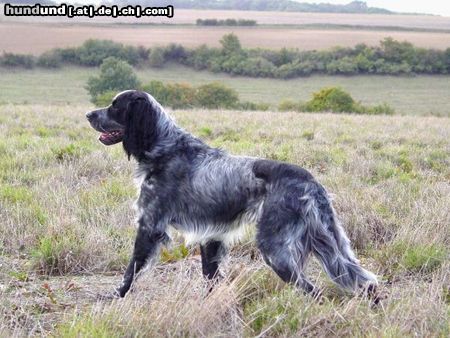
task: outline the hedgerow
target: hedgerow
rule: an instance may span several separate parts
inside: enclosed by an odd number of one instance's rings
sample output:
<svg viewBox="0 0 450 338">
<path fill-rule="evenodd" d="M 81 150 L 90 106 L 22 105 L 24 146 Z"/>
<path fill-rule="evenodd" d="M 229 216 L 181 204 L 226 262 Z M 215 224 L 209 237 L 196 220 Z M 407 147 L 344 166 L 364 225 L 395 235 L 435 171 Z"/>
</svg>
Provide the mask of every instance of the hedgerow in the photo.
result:
<svg viewBox="0 0 450 338">
<path fill-rule="evenodd" d="M 171 44 L 165 47 L 157 47 L 151 48 L 128 46 L 108 40 L 87 40 L 82 46 L 75 48 L 54 49 L 43 54 L 39 59 L 38 66 L 53 67 L 60 63 L 84 66 L 99 66 L 105 58 L 113 56 L 134 66 L 149 66 L 157 68 L 164 67 L 168 62 L 180 64 L 200 70 L 207 70 L 213 72 L 221 72 L 236 75 L 255 77 L 280 78 L 284 79 L 308 76 L 314 74 L 341 75 L 373 74 L 390 75 L 435 74 L 450 74 L 450 48 L 442 50 L 419 48 L 408 42 L 400 42 L 390 38 L 383 39 L 378 46 L 369 46 L 362 44 L 347 48 L 339 47 L 317 51 L 302 51 L 284 48 L 277 50 L 243 48 L 237 36 L 233 34 L 227 34 L 220 41 L 222 47 L 218 48 L 204 45 L 191 49 L 175 44 Z M 34 56 L 5 53 L 0 58 L 0 64 L 7 67 L 32 67 L 35 62 Z"/>
</svg>

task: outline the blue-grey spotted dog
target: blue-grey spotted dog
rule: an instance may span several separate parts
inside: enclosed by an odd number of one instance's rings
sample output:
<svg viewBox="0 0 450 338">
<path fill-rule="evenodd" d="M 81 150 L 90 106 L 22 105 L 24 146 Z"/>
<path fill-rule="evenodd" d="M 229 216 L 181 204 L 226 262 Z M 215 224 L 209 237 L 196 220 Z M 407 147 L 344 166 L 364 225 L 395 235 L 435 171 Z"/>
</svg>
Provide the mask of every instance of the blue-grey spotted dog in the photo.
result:
<svg viewBox="0 0 450 338">
<path fill-rule="evenodd" d="M 151 95 L 140 91 L 129 90 L 120 93 L 114 98 L 110 106 L 89 112 L 86 116 L 93 128 L 101 133 L 99 140 L 107 146 L 121 142 L 128 158 L 133 157 L 138 162 L 136 177 L 140 191 L 136 204 L 138 221 L 138 226 L 133 255 L 117 293 L 121 297 L 125 296 L 140 270 L 157 255 L 159 246 L 169 240 L 167 230 L 170 225 L 183 234 L 192 243 L 200 243 L 203 274 L 211 280 L 217 276 L 219 263 L 229 245 L 237 240 L 246 224 L 256 222 L 257 230 L 256 241 L 265 261 L 283 281 L 293 283 L 307 292 L 317 296 L 317 291 L 302 272 L 311 253 L 317 257 L 332 280 L 343 288 L 354 291 L 360 288 L 374 288 L 377 282 L 376 277 L 370 272 L 362 268 L 355 257 L 343 228 L 339 224 L 327 193 L 308 171 L 297 166 L 270 160 L 229 155 L 225 151 L 213 148 L 176 125 L 162 107 Z"/>
</svg>

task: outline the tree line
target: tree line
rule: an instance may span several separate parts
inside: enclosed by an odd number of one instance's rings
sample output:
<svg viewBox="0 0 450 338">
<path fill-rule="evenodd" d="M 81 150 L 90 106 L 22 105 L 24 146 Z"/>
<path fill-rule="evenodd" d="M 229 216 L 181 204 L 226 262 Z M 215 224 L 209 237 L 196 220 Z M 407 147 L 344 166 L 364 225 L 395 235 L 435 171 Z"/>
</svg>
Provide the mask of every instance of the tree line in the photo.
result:
<svg viewBox="0 0 450 338">
<path fill-rule="evenodd" d="M 255 26 L 257 25 L 257 21 L 255 20 L 241 19 L 224 19 L 226 20 L 218 19 L 197 19 L 196 21 L 196 25 L 201 26 Z"/>
<path fill-rule="evenodd" d="M 237 36 L 233 34 L 227 34 L 220 39 L 221 47 L 209 47 L 205 45 L 194 48 L 186 48 L 177 44 L 171 44 L 165 47 L 156 47 L 150 48 L 129 46 L 107 40 L 88 40 L 79 47 L 53 49 L 37 57 L 22 54 L 4 53 L 0 58 L 0 65 L 7 67 L 21 67 L 30 68 L 36 65 L 43 67 L 59 67 L 64 64 L 87 66 L 99 66 L 107 57 L 112 56 L 125 61 L 134 66 L 148 66 L 158 68 L 175 63 L 196 69 L 253 77 L 279 78 L 284 79 L 309 76 L 315 74 L 340 75 L 374 74 L 391 75 L 434 74 L 450 74 L 450 48 L 443 50 L 420 48 L 408 42 L 400 42 L 390 38 L 384 38 L 377 47 L 360 44 L 353 47 L 336 47 L 326 50 L 303 51 L 285 48 L 274 50 L 258 48 L 243 48 Z"/>
<path fill-rule="evenodd" d="M 346 13 L 382 14 L 391 14 L 394 12 L 381 8 L 373 7 L 369 7 L 365 1 L 352 1 L 346 4 L 315 3 L 311 3 L 289 0 L 200 0 L 147 0 L 145 6 L 163 6 L 172 5 L 176 8 L 197 9 L 235 10 L 269 11 L 300 12 Z M 123 6 L 130 4 L 142 4 L 142 1 L 130 0 L 123 0 L 115 2 Z"/>
</svg>

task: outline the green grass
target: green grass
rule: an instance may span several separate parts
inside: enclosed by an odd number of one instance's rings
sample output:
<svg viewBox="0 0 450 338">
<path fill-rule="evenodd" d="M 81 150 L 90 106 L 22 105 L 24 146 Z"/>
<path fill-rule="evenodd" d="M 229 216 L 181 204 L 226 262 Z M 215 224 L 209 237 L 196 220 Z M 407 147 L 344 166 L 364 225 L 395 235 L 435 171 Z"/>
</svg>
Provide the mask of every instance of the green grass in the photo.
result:
<svg viewBox="0 0 450 338">
<path fill-rule="evenodd" d="M 289 99 L 295 101 L 305 101 L 310 99 L 312 94 L 323 87 L 340 86 L 351 94 L 357 101 L 361 101 L 365 105 L 375 105 L 385 102 L 394 108 L 399 114 L 416 115 L 436 114 L 450 116 L 450 92 L 446 89 L 450 88 L 450 76 L 428 76 L 406 77 L 378 76 L 357 76 L 353 77 L 335 76 L 316 76 L 287 80 L 265 79 L 256 79 L 241 77 L 234 77 L 223 74 L 216 74 L 204 71 L 199 72 L 185 67 L 171 65 L 161 69 L 153 69 L 149 68 L 137 70 L 138 76 L 144 83 L 153 80 L 160 80 L 164 82 L 185 82 L 198 85 L 214 81 L 219 81 L 237 90 L 240 96 L 241 100 L 268 103 L 275 109 L 282 100 Z M 88 104 L 89 97 L 84 87 L 89 76 L 98 72 L 95 68 L 86 68 L 66 67 L 59 70 L 45 70 L 41 69 L 25 70 L 11 70 L 1 69 L 0 88 L 0 103 L 67 104 Z"/>
<path fill-rule="evenodd" d="M 75 318 L 74 322 L 65 323 L 57 328 L 57 336 L 64 338 L 92 337 L 101 338 L 106 338 L 121 337 L 126 336 L 125 331 L 122 331 L 118 325 L 114 325 L 114 318 L 98 320 L 94 321 L 91 317 L 86 316 L 81 318 Z"/>
<path fill-rule="evenodd" d="M 418 273 L 429 274 L 443 265 L 449 254 L 448 249 L 442 245 L 432 244 L 423 244 L 417 243 L 411 244 L 404 241 L 397 241 L 384 248 L 376 253 L 376 257 L 379 262 L 385 269 L 384 274 L 387 276 L 397 276 L 403 274 L 420 274 Z"/>
</svg>

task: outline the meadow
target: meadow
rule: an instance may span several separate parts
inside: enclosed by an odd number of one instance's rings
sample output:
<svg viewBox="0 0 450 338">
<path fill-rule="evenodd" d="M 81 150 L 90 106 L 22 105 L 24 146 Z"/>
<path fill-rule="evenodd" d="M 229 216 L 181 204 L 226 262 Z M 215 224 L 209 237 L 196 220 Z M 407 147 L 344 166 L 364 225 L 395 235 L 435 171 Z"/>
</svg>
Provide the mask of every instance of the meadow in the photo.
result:
<svg viewBox="0 0 450 338">
<path fill-rule="evenodd" d="M 223 35 L 234 32 L 245 47 L 254 48 L 258 47 L 277 49 L 284 47 L 296 48 L 302 50 L 326 49 L 337 46 L 352 47 L 356 44 L 363 43 L 370 45 L 378 45 L 379 41 L 388 36 L 400 41 L 408 41 L 419 47 L 445 49 L 450 46 L 450 31 L 400 31 L 392 28 L 380 29 L 350 29 L 330 27 L 318 28 L 274 26 L 238 27 L 215 27 L 172 25 L 117 25 L 85 24 L 81 25 L 65 24 L 47 24 L 0 22 L 0 34 L 2 38 L 0 45 L 1 50 L 9 52 L 39 54 L 53 48 L 60 47 L 74 47 L 82 44 L 87 38 L 100 39 L 108 39 L 132 45 L 142 45 L 146 47 L 159 46 L 166 46 L 168 42 L 177 43 L 187 47 L 196 47 L 203 44 L 214 46 L 219 46 L 219 41 Z"/>
<path fill-rule="evenodd" d="M 413 115 L 437 115 L 450 116 L 450 103 L 450 76 L 417 76 L 413 77 L 381 76 L 315 76 L 286 80 L 239 77 L 194 70 L 185 67 L 174 65 L 168 65 L 161 69 L 147 68 L 135 70 L 142 83 L 147 83 L 153 80 L 159 80 L 166 83 L 182 82 L 198 85 L 216 81 L 220 82 L 236 90 L 242 100 L 247 101 L 269 103 L 274 111 L 283 99 L 290 99 L 296 101 L 305 101 L 311 98 L 312 93 L 326 86 L 340 86 L 349 92 L 357 100 L 366 105 L 375 105 L 385 102 L 392 106 L 398 114 Z M 65 105 L 89 104 L 89 96 L 84 87 L 88 78 L 98 72 L 97 68 L 65 67 L 58 70 L 47 70 L 40 68 L 29 70 L 11 70 L 0 68 L 1 79 L 0 104 L 11 103 L 31 103 Z"/>
<path fill-rule="evenodd" d="M 379 306 L 372 306 L 368 300 L 344 294 L 331 284 L 313 259 L 307 272 L 324 291 L 325 300 L 319 303 L 284 284 L 266 267 L 251 241 L 236 246 L 223 266 L 224 278 L 208 296 L 208 287 L 202 278 L 197 248 L 185 248 L 175 233 L 173 245 L 162 252 L 161 261 L 136 284 L 136 291 L 123 300 L 110 301 L 100 300 L 97 294 L 109 290 L 118 283 L 131 251 L 135 231 L 131 206 L 136 193 L 132 180 L 134 163 L 127 160 L 120 146 L 104 147 L 96 140 L 97 136 L 85 120 L 83 113 L 93 107 L 88 104 L 59 105 L 48 102 L 30 104 L 0 104 L 0 336 L 40 335 L 63 337 L 98 336 L 104 337 L 143 336 L 374 336 L 394 337 L 415 336 L 449 336 L 448 316 L 450 309 L 449 271 L 450 177 L 450 124 L 448 118 L 411 116 L 356 116 L 352 115 L 186 110 L 172 112 L 179 124 L 214 146 L 219 146 L 233 153 L 257 156 L 295 163 L 308 169 L 324 184 L 333 196 L 336 209 L 364 266 L 377 273 L 381 281 L 380 292 L 386 297 Z"/>
</svg>

